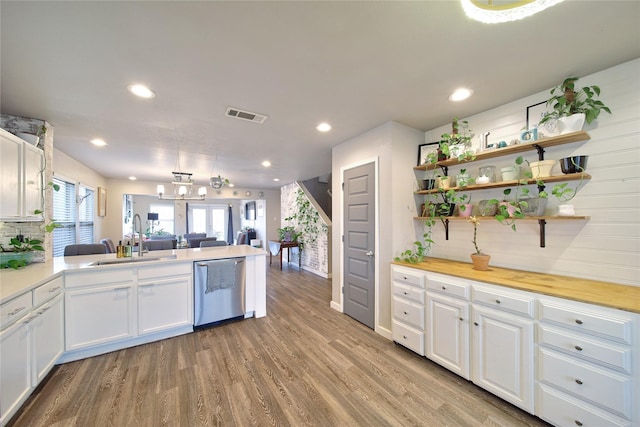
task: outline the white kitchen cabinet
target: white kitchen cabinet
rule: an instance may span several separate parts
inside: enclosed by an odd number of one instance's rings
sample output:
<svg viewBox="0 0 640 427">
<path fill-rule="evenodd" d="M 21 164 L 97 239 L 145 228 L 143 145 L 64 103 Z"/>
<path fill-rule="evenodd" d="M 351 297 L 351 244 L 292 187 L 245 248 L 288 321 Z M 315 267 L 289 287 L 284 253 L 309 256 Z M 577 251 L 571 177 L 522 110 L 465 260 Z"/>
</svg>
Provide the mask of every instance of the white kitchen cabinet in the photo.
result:
<svg viewBox="0 0 640 427">
<path fill-rule="evenodd" d="M 392 332 L 393 340 L 419 354 L 424 356 L 425 352 L 424 346 L 425 326 L 425 292 L 424 287 L 425 277 L 423 273 L 416 270 L 393 266 L 392 271 L 393 313 Z"/>
<path fill-rule="evenodd" d="M 0 159 L 1 163 L 0 174 L 0 194 L 2 201 L 0 205 L 0 219 L 7 221 L 25 221 L 42 220 L 41 216 L 34 213 L 35 210 L 41 210 L 43 205 L 43 182 L 44 156 L 43 151 L 31 145 L 19 138 L 0 128 Z"/>
<path fill-rule="evenodd" d="M 64 349 L 64 322 L 63 299 L 62 295 L 58 295 L 57 297 L 35 309 L 32 317 L 31 324 L 34 346 L 34 375 L 31 384 L 35 387 L 41 382 L 63 353 Z"/>
<path fill-rule="evenodd" d="M 126 339 L 135 336 L 135 315 L 134 284 L 130 282 L 120 283 L 86 289 L 68 290 L 65 295 L 65 350 L 69 351 Z"/>
<path fill-rule="evenodd" d="M 30 312 L 26 311 L 26 315 L 0 333 L 0 370 L 2 383 L 0 389 L 0 424 L 4 425 L 26 399 L 32 390 L 31 372 L 32 366 L 30 355 L 30 337 L 27 319 Z"/>
<path fill-rule="evenodd" d="M 634 344 L 638 342 L 638 315 L 592 305 L 553 298 L 545 296 L 539 302 L 537 391 L 536 415 L 550 422 L 560 425 L 587 425 L 594 420 L 601 425 L 638 425 L 640 421 L 640 410 L 637 403 L 640 396 L 639 376 L 640 358 Z M 562 411 L 557 410 L 562 405 Z"/>
<path fill-rule="evenodd" d="M 140 335 L 157 332 L 183 326 L 193 325 L 193 284 L 191 262 L 179 265 L 172 265 L 169 271 L 164 271 L 168 267 L 152 268 L 140 268 L 138 274 L 138 334 Z"/>
<path fill-rule="evenodd" d="M 2 315 L 4 328 L 0 334 L 0 365 L 2 384 L 0 388 L 0 424 L 4 425 L 26 399 L 57 361 L 62 353 L 63 343 L 62 277 L 57 277 L 32 291 L 27 292 L 4 304 L 0 308 Z"/>
<path fill-rule="evenodd" d="M 431 273 L 427 273 L 427 311 L 426 334 L 426 357 L 466 379 L 470 379 L 470 339 L 469 335 L 470 313 L 470 305 L 469 298 L 471 286 L 465 281 Z"/>
</svg>

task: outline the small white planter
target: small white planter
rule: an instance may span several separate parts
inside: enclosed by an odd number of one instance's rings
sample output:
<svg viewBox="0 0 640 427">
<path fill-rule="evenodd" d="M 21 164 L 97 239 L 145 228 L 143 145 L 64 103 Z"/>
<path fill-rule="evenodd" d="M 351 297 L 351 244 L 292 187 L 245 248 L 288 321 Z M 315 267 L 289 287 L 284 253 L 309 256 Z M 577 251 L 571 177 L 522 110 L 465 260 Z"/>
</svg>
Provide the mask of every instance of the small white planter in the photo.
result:
<svg viewBox="0 0 640 427">
<path fill-rule="evenodd" d="M 561 216 L 571 216 L 575 215 L 574 206 L 572 205 L 558 205 L 558 215 Z"/>
<path fill-rule="evenodd" d="M 508 166 L 510 167 L 505 167 L 500 169 L 501 174 L 503 182 L 504 181 L 511 181 L 516 179 L 517 178 L 517 174 L 516 169 L 514 166 Z"/>
<path fill-rule="evenodd" d="M 551 176 L 551 171 L 556 162 L 555 160 L 543 160 L 545 161 L 531 162 L 530 165 L 533 178 L 542 178 Z"/>
<path fill-rule="evenodd" d="M 582 130 L 585 120 L 585 113 L 579 113 L 566 117 L 562 117 L 557 119 L 558 130 L 560 134 L 564 134 L 578 131 Z"/>
</svg>

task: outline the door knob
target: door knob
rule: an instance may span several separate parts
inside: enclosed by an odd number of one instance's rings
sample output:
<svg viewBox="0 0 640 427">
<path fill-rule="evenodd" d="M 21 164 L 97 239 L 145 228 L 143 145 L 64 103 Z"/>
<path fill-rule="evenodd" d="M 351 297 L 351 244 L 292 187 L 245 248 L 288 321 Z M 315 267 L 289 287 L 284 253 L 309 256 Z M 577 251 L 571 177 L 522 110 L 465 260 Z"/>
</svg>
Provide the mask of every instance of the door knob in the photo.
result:
<svg viewBox="0 0 640 427">
<path fill-rule="evenodd" d="M 374 256 L 374 252 L 373 251 L 369 251 L 365 253 L 365 255 L 371 258 L 375 257 Z"/>
</svg>

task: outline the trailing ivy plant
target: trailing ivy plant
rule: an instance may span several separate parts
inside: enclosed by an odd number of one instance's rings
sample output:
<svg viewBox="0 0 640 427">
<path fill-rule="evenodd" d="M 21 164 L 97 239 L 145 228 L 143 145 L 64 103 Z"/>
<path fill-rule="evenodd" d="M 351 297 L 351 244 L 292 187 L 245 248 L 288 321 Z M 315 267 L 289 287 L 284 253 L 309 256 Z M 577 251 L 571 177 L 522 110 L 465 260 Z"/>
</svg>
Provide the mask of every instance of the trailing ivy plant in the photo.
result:
<svg viewBox="0 0 640 427">
<path fill-rule="evenodd" d="M 296 193 L 295 208 L 295 212 L 284 220 L 287 221 L 295 221 L 297 225 L 298 240 L 300 247 L 317 241 L 319 236 L 328 232 L 327 225 L 323 222 L 317 209 L 311 203 L 302 189 L 298 189 Z"/>
</svg>

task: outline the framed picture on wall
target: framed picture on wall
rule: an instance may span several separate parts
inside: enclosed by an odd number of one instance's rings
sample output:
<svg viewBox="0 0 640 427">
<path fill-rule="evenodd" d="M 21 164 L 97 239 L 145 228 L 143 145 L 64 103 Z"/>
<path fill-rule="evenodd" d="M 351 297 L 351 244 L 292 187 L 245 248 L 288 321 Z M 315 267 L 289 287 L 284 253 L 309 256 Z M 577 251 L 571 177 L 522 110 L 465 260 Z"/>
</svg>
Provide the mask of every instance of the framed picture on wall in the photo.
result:
<svg viewBox="0 0 640 427">
<path fill-rule="evenodd" d="M 256 202 L 254 201 L 250 201 L 252 202 L 247 202 L 245 206 L 245 219 L 248 220 L 255 220 L 256 218 Z"/>
<path fill-rule="evenodd" d="M 420 166 L 426 163 L 427 156 L 433 152 L 437 152 L 440 142 L 433 142 L 431 143 L 420 144 L 418 148 L 418 153 L 417 166 Z"/>
<path fill-rule="evenodd" d="M 106 205 L 107 201 L 106 196 L 106 189 L 102 187 L 98 187 L 98 199 L 97 197 L 98 202 L 97 207 L 98 205 L 98 209 L 97 215 L 101 217 L 105 217 L 106 215 Z"/>
</svg>

